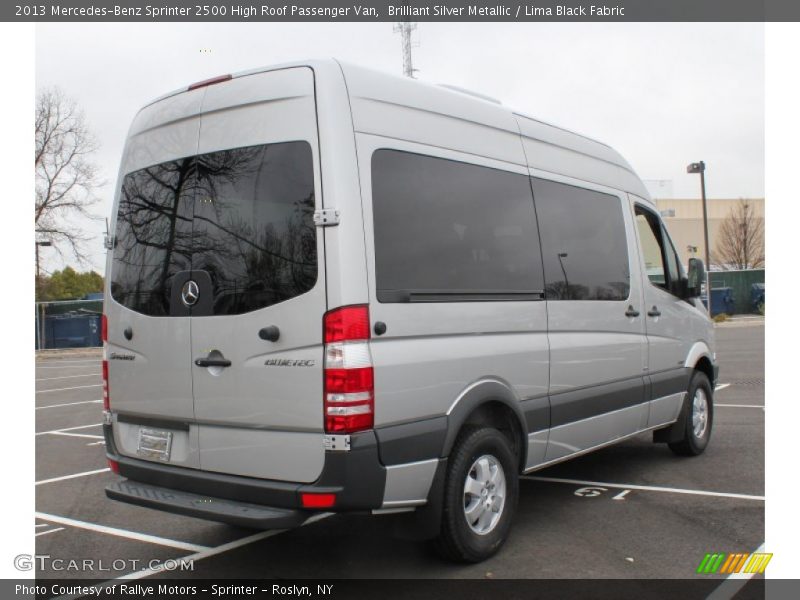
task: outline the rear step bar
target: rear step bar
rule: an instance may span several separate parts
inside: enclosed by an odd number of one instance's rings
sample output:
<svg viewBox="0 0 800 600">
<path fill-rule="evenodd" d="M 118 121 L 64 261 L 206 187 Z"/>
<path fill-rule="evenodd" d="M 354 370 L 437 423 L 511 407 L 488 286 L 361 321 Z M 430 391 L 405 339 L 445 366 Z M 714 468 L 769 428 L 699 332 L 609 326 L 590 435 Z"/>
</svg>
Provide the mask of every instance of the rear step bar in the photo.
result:
<svg viewBox="0 0 800 600">
<path fill-rule="evenodd" d="M 217 521 L 239 526 L 260 529 L 280 529 L 296 527 L 304 523 L 313 513 L 305 511 L 270 507 L 224 499 L 216 498 L 154 486 L 129 480 L 122 480 L 106 486 L 106 495 L 111 499 L 182 515 Z"/>
</svg>

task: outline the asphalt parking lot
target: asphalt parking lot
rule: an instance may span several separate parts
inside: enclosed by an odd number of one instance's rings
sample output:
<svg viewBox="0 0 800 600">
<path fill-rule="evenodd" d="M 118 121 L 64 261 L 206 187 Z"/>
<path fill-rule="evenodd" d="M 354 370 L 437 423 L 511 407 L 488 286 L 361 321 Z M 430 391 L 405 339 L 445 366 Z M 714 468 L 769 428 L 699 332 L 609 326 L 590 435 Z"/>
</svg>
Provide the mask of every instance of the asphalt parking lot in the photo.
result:
<svg viewBox="0 0 800 600">
<path fill-rule="evenodd" d="M 481 564 L 466 566 L 441 562 L 424 544 L 397 540 L 391 536 L 391 524 L 382 517 L 336 515 L 287 531 L 255 532 L 114 502 L 105 498 L 104 487 L 116 477 L 107 469 L 101 430 L 102 393 L 99 356 L 39 357 L 36 366 L 36 552 L 54 559 L 91 561 L 89 568 L 61 570 L 54 564 L 37 564 L 37 578 L 109 579 L 159 576 L 159 564 L 169 559 L 194 558 L 193 572 L 172 571 L 172 577 L 222 578 L 692 578 L 706 552 L 754 552 L 764 541 L 764 322 L 717 327 L 718 359 L 721 366 L 711 443 L 705 454 L 696 458 L 676 458 L 665 446 L 652 444 L 648 434 L 522 478 L 515 525 L 508 543 L 495 557 Z"/>
</svg>

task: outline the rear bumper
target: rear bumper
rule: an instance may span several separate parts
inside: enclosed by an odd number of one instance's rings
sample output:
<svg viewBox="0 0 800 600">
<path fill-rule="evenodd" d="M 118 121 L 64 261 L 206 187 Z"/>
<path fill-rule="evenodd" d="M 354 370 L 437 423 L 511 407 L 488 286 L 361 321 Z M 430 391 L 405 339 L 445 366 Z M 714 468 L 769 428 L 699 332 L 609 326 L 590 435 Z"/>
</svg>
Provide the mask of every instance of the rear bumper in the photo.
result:
<svg viewBox="0 0 800 600">
<path fill-rule="evenodd" d="M 332 493 L 336 495 L 335 505 L 324 512 L 367 511 L 382 507 L 387 469 L 380 463 L 377 440 L 374 431 L 352 434 L 350 451 L 329 451 L 325 453 L 324 467 L 317 481 L 308 484 L 259 479 L 174 466 L 122 456 L 117 450 L 110 425 L 103 426 L 108 459 L 118 462 L 120 475 L 127 480 L 109 486 L 106 491 L 107 496 L 116 500 L 193 516 L 237 524 L 245 524 L 240 519 L 249 511 L 255 521 L 248 521 L 248 526 L 278 528 L 293 526 L 281 524 L 285 520 L 297 526 L 313 513 L 302 508 L 301 493 Z M 262 520 L 269 525 L 257 525 L 258 520 Z M 266 512 L 256 513 L 255 508 Z"/>
<path fill-rule="evenodd" d="M 228 523 L 239 526 L 260 529 L 280 529 L 300 526 L 312 514 L 306 511 L 267 507 L 254 504 L 210 497 L 193 493 L 183 492 L 128 480 L 123 480 L 106 486 L 106 494 L 109 498 L 137 505 L 183 515 Z"/>
</svg>

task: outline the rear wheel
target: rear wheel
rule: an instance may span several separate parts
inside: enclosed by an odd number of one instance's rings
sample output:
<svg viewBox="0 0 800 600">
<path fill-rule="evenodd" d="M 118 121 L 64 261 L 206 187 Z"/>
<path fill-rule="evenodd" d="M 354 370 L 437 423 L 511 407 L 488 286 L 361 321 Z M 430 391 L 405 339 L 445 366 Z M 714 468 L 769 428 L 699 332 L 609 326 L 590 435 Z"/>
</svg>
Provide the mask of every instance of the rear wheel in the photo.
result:
<svg viewBox="0 0 800 600">
<path fill-rule="evenodd" d="M 507 538 L 515 510 L 518 496 L 517 462 L 508 439 L 498 430 L 486 427 L 468 427 L 461 433 L 451 455 L 445 484 L 442 523 L 439 536 L 434 543 L 438 552 L 447 559 L 463 562 L 479 562 L 493 555 L 500 548 Z"/>
<path fill-rule="evenodd" d="M 693 456 L 701 454 L 707 446 L 709 441 L 713 422 L 713 393 L 707 375 L 697 370 L 691 379 L 682 415 L 683 439 L 668 444 L 671 450 L 678 455 Z"/>
</svg>

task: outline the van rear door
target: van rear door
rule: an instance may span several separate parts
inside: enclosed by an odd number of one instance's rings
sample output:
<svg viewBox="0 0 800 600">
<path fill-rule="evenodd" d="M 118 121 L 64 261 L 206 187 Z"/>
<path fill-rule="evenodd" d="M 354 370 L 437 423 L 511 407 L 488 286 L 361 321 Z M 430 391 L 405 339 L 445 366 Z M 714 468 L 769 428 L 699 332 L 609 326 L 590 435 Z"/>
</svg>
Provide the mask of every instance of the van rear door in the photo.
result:
<svg viewBox="0 0 800 600">
<path fill-rule="evenodd" d="M 109 324 L 107 350 L 110 405 L 115 414 L 115 443 L 122 454 L 190 467 L 199 467 L 197 431 L 191 424 L 194 419 L 190 346 L 190 321 L 187 310 L 177 299 L 181 275 L 189 271 L 191 261 L 193 156 L 197 150 L 203 89 L 162 99 L 140 111 L 131 127 L 120 171 L 121 182 L 114 225 L 114 247 L 108 258 L 107 270 L 109 281 L 104 309 Z M 154 426 L 170 432 L 170 452 L 150 454 L 141 447 L 142 435 Z"/>
<path fill-rule="evenodd" d="M 323 237 L 314 226 L 313 212 L 321 206 L 321 198 L 313 72 L 307 68 L 292 68 L 241 77 L 207 88 L 198 147 L 193 226 L 192 279 L 199 293 L 191 312 L 191 347 L 194 406 L 199 432 L 200 466 L 205 470 L 277 480 L 311 482 L 318 478 L 324 463 L 322 396 L 322 317 L 326 307 Z"/>
</svg>

